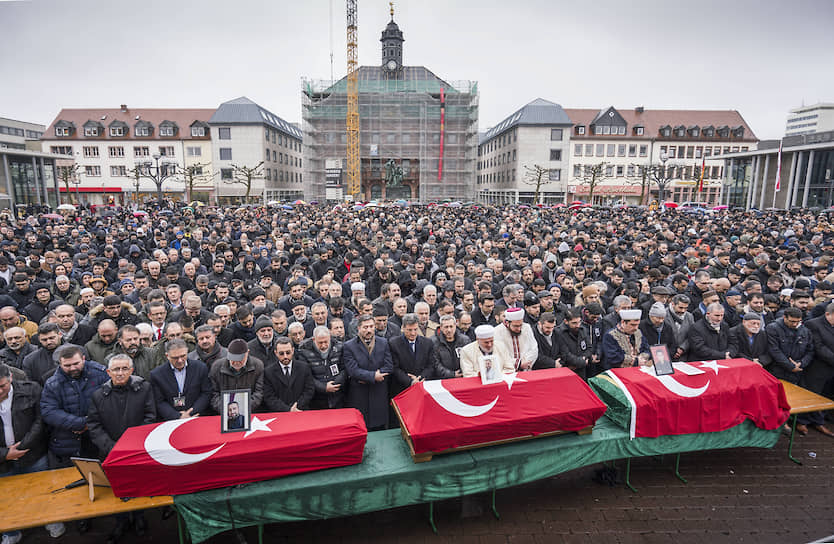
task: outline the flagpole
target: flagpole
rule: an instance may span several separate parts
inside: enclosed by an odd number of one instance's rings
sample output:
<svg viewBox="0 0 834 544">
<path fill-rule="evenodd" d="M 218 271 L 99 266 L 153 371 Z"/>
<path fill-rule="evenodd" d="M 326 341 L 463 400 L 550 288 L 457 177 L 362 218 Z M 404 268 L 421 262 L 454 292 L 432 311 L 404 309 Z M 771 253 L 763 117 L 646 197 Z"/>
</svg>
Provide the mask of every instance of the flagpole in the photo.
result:
<svg viewBox="0 0 834 544">
<path fill-rule="evenodd" d="M 776 197 L 777 193 L 781 190 L 781 174 L 782 152 L 782 142 L 780 139 L 780 143 L 777 158 L 777 164 L 776 177 L 773 195 L 772 207 L 775 208 L 776 201 Z"/>
</svg>

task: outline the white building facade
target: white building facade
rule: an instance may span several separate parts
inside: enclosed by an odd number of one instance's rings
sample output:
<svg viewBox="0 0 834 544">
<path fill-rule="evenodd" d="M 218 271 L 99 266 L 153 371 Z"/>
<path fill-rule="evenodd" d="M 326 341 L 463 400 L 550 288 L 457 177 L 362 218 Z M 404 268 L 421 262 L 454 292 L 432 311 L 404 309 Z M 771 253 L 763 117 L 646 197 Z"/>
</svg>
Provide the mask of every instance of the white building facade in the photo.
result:
<svg viewBox="0 0 834 544">
<path fill-rule="evenodd" d="M 219 177 L 218 187 L 221 203 L 287 201 L 303 198 L 302 155 L 302 134 L 299 127 L 286 121 L 245 97 L 222 103 L 209 121 L 213 145 L 212 160 Z M 251 183 L 247 189 L 247 182 Z"/>
<path fill-rule="evenodd" d="M 804 106 L 790 110 L 786 125 L 785 136 L 792 136 L 825 132 L 834 130 L 834 103 L 818 103 L 810 106 Z"/>
</svg>

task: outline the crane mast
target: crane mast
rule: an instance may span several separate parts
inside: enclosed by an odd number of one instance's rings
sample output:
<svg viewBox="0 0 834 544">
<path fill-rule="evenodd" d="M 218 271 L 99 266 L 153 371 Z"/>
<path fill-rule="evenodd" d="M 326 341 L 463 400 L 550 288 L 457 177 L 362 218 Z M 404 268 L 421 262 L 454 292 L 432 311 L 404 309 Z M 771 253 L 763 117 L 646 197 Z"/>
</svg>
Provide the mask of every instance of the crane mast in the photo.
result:
<svg viewBox="0 0 834 544">
<path fill-rule="evenodd" d="M 358 94 L 358 49 L 357 26 L 357 0 L 346 0 L 347 14 L 347 110 L 346 121 L 347 143 L 347 183 L 348 193 L 353 200 L 357 199 L 360 192 L 361 179 L 360 166 L 360 146 Z"/>
</svg>

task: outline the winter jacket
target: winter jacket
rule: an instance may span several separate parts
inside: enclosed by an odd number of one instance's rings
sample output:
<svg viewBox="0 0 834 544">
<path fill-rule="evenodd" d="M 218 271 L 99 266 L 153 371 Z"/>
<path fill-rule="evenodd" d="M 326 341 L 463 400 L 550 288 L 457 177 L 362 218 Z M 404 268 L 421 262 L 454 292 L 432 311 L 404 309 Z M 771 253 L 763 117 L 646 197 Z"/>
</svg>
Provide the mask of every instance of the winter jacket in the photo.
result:
<svg viewBox="0 0 834 544">
<path fill-rule="evenodd" d="M 434 349 L 432 353 L 432 364 L 434 377 L 441 378 L 454 378 L 456 372 L 460 370 L 459 350 L 471 342 L 467 336 L 456 330 L 453 342 L 447 342 L 443 334 L 437 334 L 430 339 L 434 345 Z"/>
<path fill-rule="evenodd" d="M 110 354 L 114 353 L 119 343 L 114 339 L 113 343 L 107 344 L 102 341 L 100 336 L 97 332 L 94 337 L 84 346 L 87 352 L 87 359 L 98 362 L 103 364 L 107 359 Z"/>
<path fill-rule="evenodd" d="M 37 383 L 29 381 L 20 381 L 16 379 L 12 383 L 13 388 L 11 410 L 12 425 L 15 441 L 20 443 L 17 449 L 29 449 L 27 453 L 16 461 L 7 461 L 8 448 L 0 445 L 0 473 L 6 472 L 13 469 L 15 464 L 19 467 L 28 467 L 45 455 L 47 446 L 46 437 L 46 430 L 43 424 L 40 405 L 41 387 Z"/>
<path fill-rule="evenodd" d="M 329 350 L 323 355 L 316 347 L 313 338 L 303 340 L 296 353 L 296 359 L 305 363 L 310 367 L 314 380 L 315 391 L 310 407 L 314 409 L 335 408 L 343 408 L 348 379 L 346 370 L 342 362 L 342 343 L 332 340 Z M 340 391 L 327 394 L 326 385 L 331 381 L 341 385 Z"/>
<path fill-rule="evenodd" d="M 100 459 L 104 460 L 110 452 L 118 439 L 130 427 L 156 422 L 156 410 L 151 383 L 138 376 L 132 375 L 125 386 L 114 387 L 110 379 L 93 393 L 87 417 L 87 422 L 91 439 L 98 449 Z"/>
<path fill-rule="evenodd" d="M 64 457 L 80 453 L 82 434 L 73 431 L 83 431 L 87 425 L 87 415 L 92 394 L 109 379 L 103 366 L 93 361 L 86 361 L 81 376 L 77 379 L 72 379 L 59 368 L 45 383 L 41 397 L 41 411 L 43 419 L 50 429 L 49 450 L 55 454 Z"/>
<path fill-rule="evenodd" d="M 217 359 L 210 368 L 209 377 L 213 389 L 210 402 L 211 406 L 216 413 L 222 414 L 222 391 L 228 390 L 245 389 L 250 389 L 250 412 L 257 412 L 263 401 L 263 384 L 264 366 L 262 361 L 254 357 L 250 353 L 244 366 L 238 374 L 234 371 L 226 358 Z"/>
</svg>

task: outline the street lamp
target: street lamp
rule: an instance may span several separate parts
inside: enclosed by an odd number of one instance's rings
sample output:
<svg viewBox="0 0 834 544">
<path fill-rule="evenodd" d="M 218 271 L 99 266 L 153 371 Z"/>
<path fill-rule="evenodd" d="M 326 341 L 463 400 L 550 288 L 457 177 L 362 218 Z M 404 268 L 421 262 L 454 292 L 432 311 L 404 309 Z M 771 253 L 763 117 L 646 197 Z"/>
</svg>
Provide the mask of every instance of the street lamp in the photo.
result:
<svg viewBox="0 0 834 544">
<path fill-rule="evenodd" d="M 176 161 L 167 158 L 158 153 L 152 155 L 154 160 L 152 163 L 149 159 L 136 161 L 136 170 L 139 176 L 150 179 L 157 186 L 157 198 L 159 207 L 162 208 L 163 197 L 162 186 L 164 181 L 174 176 L 176 172 Z M 162 159 L 162 163 L 160 166 L 160 159 Z"/>
<path fill-rule="evenodd" d="M 666 165 L 669 158 L 668 153 L 664 152 L 660 156 L 661 166 L 656 166 L 652 170 L 652 176 L 658 187 L 658 201 L 661 205 L 665 200 L 665 190 L 667 185 L 670 181 L 671 177 L 667 175 Z"/>
</svg>

